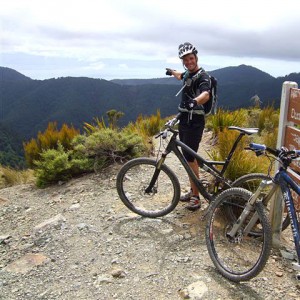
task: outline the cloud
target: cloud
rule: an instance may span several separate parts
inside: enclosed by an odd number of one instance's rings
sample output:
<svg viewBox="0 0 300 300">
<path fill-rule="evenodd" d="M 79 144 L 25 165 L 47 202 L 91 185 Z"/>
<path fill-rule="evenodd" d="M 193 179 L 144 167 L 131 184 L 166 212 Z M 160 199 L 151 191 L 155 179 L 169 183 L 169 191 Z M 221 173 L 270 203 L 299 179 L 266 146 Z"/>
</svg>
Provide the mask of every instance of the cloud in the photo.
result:
<svg viewBox="0 0 300 300">
<path fill-rule="evenodd" d="M 76 65 L 86 65 L 86 69 L 102 70 L 108 74 L 111 61 L 117 61 L 118 67 L 127 65 L 129 69 L 121 68 L 132 76 L 131 70 L 146 68 L 154 72 L 154 66 L 159 68 L 166 64 L 172 64 L 181 68 L 177 55 L 177 48 L 180 43 L 189 41 L 195 44 L 203 61 L 215 58 L 215 62 L 208 63 L 212 68 L 225 65 L 230 61 L 245 63 L 249 61 L 266 59 L 267 62 L 276 61 L 281 64 L 285 62 L 295 62 L 295 68 L 300 60 L 300 40 L 298 39 L 300 30 L 300 19 L 298 15 L 300 4 L 297 0 L 278 1 L 259 1 L 243 2 L 234 0 L 207 2 L 192 0 L 187 3 L 176 0 L 142 0 L 138 1 L 132 0 L 93 0 L 85 1 L 55 0 L 44 2 L 34 0 L 12 1 L 2 1 L 0 13 L 1 63 L 6 65 L 8 56 L 14 54 L 20 60 L 21 54 L 39 61 L 47 59 L 55 64 L 61 58 L 61 64 L 68 66 L 70 60 Z"/>
</svg>

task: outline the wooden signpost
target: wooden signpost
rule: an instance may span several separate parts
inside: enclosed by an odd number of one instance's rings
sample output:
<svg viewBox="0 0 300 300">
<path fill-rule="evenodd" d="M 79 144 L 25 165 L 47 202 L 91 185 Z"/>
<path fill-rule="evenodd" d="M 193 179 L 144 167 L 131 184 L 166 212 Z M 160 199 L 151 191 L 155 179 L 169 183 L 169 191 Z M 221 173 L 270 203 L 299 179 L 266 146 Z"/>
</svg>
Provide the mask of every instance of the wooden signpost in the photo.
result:
<svg viewBox="0 0 300 300">
<path fill-rule="evenodd" d="M 282 89 L 279 125 L 278 131 L 277 148 L 284 146 L 291 150 L 296 149 L 300 149 L 300 91 L 296 82 L 284 82 Z M 280 246 L 280 239 L 282 222 L 283 208 L 284 204 L 281 199 L 281 193 L 278 189 L 278 193 L 276 194 L 271 206 L 270 216 L 273 233 L 273 246 Z M 290 171 L 290 175 L 300 184 L 300 176 L 296 173 L 300 171 L 300 163 L 294 163 L 291 166 L 296 172 Z M 296 209 L 299 209 L 300 203 L 299 197 L 294 199 Z"/>
</svg>

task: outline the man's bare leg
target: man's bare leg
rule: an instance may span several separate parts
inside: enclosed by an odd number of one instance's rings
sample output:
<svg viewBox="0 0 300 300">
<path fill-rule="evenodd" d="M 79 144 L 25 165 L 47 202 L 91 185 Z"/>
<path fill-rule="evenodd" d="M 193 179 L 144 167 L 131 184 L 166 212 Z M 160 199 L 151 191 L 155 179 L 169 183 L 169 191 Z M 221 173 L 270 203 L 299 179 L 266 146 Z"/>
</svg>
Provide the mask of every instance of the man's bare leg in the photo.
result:
<svg viewBox="0 0 300 300">
<path fill-rule="evenodd" d="M 192 162 L 188 162 L 190 166 L 194 173 L 197 177 L 199 180 L 199 168 L 197 160 L 196 159 Z M 193 182 L 190 177 L 190 183 L 192 191 L 192 196 L 198 196 L 199 194 L 198 188 L 197 187 L 194 182 Z"/>
</svg>

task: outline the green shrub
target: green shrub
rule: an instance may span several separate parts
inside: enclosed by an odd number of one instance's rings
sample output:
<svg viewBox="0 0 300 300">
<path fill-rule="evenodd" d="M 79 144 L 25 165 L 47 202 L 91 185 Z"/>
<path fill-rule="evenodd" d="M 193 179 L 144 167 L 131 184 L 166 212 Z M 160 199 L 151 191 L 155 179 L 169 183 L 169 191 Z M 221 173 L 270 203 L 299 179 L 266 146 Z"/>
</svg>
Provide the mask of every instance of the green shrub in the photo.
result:
<svg viewBox="0 0 300 300">
<path fill-rule="evenodd" d="M 40 155 L 40 159 L 34 162 L 36 167 L 35 170 L 35 175 L 37 179 L 36 183 L 38 187 L 43 187 L 49 184 L 67 180 L 74 176 L 78 175 L 84 172 L 92 170 L 92 162 L 89 158 L 80 156 L 80 154 L 76 156 L 72 150 L 65 150 L 63 146 L 59 142 L 57 149 L 50 149 L 43 151 Z"/>
<path fill-rule="evenodd" d="M 94 157 L 98 162 L 102 162 L 103 166 L 108 165 L 114 162 L 119 161 L 126 160 L 135 157 L 140 156 L 145 153 L 147 149 L 143 143 L 143 139 L 134 133 L 129 133 L 126 129 L 119 132 L 113 129 L 109 128 L 105 128 L 97 131 L 90 135 L 85 138 L 83 152 L 89 157 Z"/>
<path fill-rule="evenodd" d="M 35 174 L 37 178 L 37 186 L 43 187 L 49 184 L 67 180 L 80 174 L 94 170 L 100 170 L 109 165 L 115 162 L 130 159 L 134 157 L 141 156 L 147 152 L 147 148 L 144 144 L 142 138 L 135 133 L 131 133 L 125 130 L 119 131 L 116 129 L 106 127 L 96 128 L 96 127 L 91 130 L 89 135 L 76 135 L 70 143 L 71 150 L 65 148 L 59 141 L 56 149 L 48 149 L 41 152 L 38 159 L 34 161 L 35 169 Z"/>
</svg>

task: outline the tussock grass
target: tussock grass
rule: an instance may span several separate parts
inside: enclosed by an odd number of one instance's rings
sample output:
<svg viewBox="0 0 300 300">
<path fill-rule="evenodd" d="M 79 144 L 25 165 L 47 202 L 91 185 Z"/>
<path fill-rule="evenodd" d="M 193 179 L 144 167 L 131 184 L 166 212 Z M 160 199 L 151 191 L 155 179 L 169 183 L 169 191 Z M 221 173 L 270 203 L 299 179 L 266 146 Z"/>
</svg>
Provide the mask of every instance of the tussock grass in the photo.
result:
<svg viewBox="0 0 300 300">
<path fill-rule="evenodd" d="M 0 188 L 3 188 L 11 186 L 29 183 L 34 183 L 35 179 L 34 175 L 34 171 L 30 169 L 26 170 L 15 170 L 11 168 L 7 167 L 4 167 L 0 166 Z"/>
<path fill-rule="evenodd" d="M 250 151 L 245 151 L 245 149 L 249 143 L 256 139 L 261 138 L 257 136 L 255 137 L 253 136 L 249 137 L 245 136 L 239 143 L 228 167 L 225 173 L 226 177 L 231 180 L 234 180 L 246 174 L 251 173 L 266 173 L 268 169 L 269 163 L 268 159 L 264 157 L 256 157 L 254 153 Z M 238 132 L 226 129 L 222 129 L 224 130 L 218 134 L 218 140 L 217 144 L 213 150 L 208 153 L 210 157 L 214 160 L 225 160 L 229 153 L 236 139 L 239 134 Z"/>
<path fill-rule="evenodd" d="M 124 132 L 130 133 L 132 134 L 136 134 L 142 138 L 144 146 L 148 149 L 148 153 L 150 153 L 153 147 L 152 143 L 152 139 L 154 135 L 158 133 L 163 127 L 166 122 L 166 118 L 161 118 L 161 115 L 159 110 L 157 110 L 156 114 L 149 117 L 144 117 L 141 115 L 138 117 L 135 123 L 131 122 L 124 128 Z"/>
<path fill-rule="evenodd" d="M 218 109 L 216 115 L 210 116 L 207 121 L 206 127 L 211 130 L 213 131 L 214 135 L 217 135 L 229 126 L 246 126 L 248 118 L 246 110 L 242 109 L 238 110 L 232 112 L 221 109 Z"/>
</svg>

